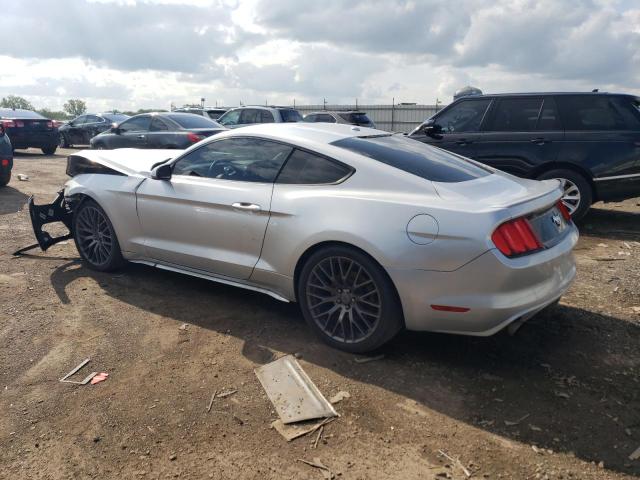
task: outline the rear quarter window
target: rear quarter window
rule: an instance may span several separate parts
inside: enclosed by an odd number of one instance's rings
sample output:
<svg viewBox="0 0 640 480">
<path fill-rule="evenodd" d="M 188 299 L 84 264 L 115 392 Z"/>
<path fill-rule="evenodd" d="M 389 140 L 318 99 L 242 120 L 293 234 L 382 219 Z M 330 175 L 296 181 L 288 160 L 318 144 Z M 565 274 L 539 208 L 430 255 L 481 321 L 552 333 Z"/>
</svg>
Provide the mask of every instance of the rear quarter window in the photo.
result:
<svg viewBox="0 0 640 480">
<path fill-rule="evenodd" d="M 431 181 L 453 183 L 471 180 L 483 177 L 492 173 L 492 171 L 463 158 L 448 152 L 428 146 L 421 142 L 399 135 L 382 135 L 373 137 L 350 137 L 333 142 L 332 145 L 357 153 L 412 174 Z"/>
<path fill-rule="evenodd" d="M 354 171 L 350 167 L 335 161 L 303 151 L 296 149 L 290 156 L 277 179 L 277 183 L 284 184 L 331 184 L 339 182 L 349 176 Z"/>
</svg>

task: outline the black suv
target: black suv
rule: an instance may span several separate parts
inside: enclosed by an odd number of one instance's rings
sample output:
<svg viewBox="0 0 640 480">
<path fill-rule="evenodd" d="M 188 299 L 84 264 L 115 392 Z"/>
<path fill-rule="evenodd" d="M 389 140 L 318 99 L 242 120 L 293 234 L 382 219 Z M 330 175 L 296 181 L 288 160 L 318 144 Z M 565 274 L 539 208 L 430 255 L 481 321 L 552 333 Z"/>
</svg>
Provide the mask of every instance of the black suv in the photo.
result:
<svg viewBox="0 0 640 480">
<path fill-rule="evenodd" d="M 563 201 L 576 220 L 582 218 L 594 201 L 618 201 L 640 195 L 640 98 L 629 95 L 592 92 L 588 93 L 541 93 L 486 95 L 464 97 L 452 103 L 410 133 L 411 138 L 443 148 L 521 177 L 540 179 L 558 178 L 564 182 L 565 193 Z"/>
</svg>

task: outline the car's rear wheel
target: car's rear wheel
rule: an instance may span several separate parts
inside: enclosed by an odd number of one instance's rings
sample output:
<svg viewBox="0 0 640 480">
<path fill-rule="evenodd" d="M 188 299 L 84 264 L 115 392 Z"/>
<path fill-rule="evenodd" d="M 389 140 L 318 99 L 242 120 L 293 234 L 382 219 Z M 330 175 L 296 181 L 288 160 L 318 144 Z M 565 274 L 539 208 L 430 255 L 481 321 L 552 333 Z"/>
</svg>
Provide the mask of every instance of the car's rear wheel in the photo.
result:
<svg viewBox="0 0 640 480">
<path fill-rule="evenodd" d="M 50 146 L 45 146 L 41 148 L 42 152 L 46 155 L 52 155 L 56 152 L 57 148 L 57 145 L 52 145 Z"/>
<path fill-rule="evenodd" d="M 11 177 L 11 171 L 10 171 L 5 175 L 0 175 L 0 187 L 6 186 L 10 181 Z"/>
<path fill-rule="evenodd" d="M 68 141 L 65 135 L 61 132 L 59 134 L 59 141 L 58 146 L 61 148 L 67 148 L 71 147 L 71 145 Z"/>
<path fill-rule="evenodd" d="M 562 197 L 562 201 L 569 211 L 576 222 L 583 218 L 589 209 L 593 201 L 593 192 L 591 186 L 586 178 L 581 174 L 571 170 L 563 169 L 549 170 L 538 177 L 539 180 L 550 179 L 557 179 L 562 182 L 564 192 Z"/>
<path fill-rule="evenodd" d="M 398 297 L 393 284 L 381 267 L 372 259 L 356 249 L 340 246 L 332 246 L 320 250 L 312 254 L 305 263 L 300 273 L 298 285 L 298 299 L 305 319 L 317 335 L 328 344 L 339 349 L 355 353 L 365 352 L 374 350 L 393 338 L 403 326 L 402 311 Z"/>
<path fill-rule="evenodd" d="M 100 271 L 112 271 L 122 266 L 124 261 L 113 226 L 105 212 L 97 203 L 90 199 L 84 199 L 74 213 L 72 226 L 74 239 L 77 248 L 83 261 L 89 268 Z"/>
</svg>

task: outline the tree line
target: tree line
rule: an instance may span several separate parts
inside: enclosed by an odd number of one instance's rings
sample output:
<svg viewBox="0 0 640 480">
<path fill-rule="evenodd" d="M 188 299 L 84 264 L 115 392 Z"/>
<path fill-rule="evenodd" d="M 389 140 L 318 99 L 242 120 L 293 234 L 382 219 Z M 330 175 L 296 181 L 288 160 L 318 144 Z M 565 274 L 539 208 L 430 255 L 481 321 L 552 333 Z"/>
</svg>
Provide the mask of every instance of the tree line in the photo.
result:
<svg viewBox="0 0 640 480">
<path fill-rule="evenodd" d="M 22 97 L 14 95 L 9 95 L 0 99 L 0 108 L 21 109 L 35 111 L 47 118 L 55 120 L 69 120 L 74 118 L 87 112 L 87 107 L 86 102 L 80 99 L 70 99 L 64 103 L 62 111 L 56 111 L 45 108 L 35 108 L 33 104 L 26 99 Z M 154 111 L 166 111 L 155 109 L 140 109 L 137 111 L 126 111 L 122 112 L 114 109 L 111 113 L 122 113 L 130 116 L 142 113 L 146 113 Z"/>
</svg>

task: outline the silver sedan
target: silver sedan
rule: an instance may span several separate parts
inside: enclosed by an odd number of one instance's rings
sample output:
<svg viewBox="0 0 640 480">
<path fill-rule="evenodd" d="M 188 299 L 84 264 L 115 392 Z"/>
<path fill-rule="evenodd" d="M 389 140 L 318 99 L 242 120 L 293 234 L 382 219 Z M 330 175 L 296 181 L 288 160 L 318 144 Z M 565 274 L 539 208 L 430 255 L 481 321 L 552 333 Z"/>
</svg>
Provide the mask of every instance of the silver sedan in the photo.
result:
<svg viewBox="0 0 640 480">
<path fill-rule="evenodd" d="M 485 336 L 507 327 L 514 328 L 561 297 L 576 276 L 572 250 L 579 235 L 560 199 L 562 191 L 558 180 L 540 182 L 517 178 L 406 137 L 366 128 L 342 125 L 294 123 L 257 125 L 219 134 L 184 151 L 146 150 L 82 151 L 69 156 L 67 170 L 71 177 L 56 203 L 39 207 L 29 202 L 37 238 L 44 250 L 57 241 L 41 230 L 43 224 L 61 220 L 69 227 L 83 262 L 92 269 L 106 271 L 121 267 L 126 260 L 263 292 L 281 301 L 297 301 L 306 320 L 319 337 L 335 347 L 352 352 L 371 351 L 388 341 L 402 328 Z"/>
</svg>

